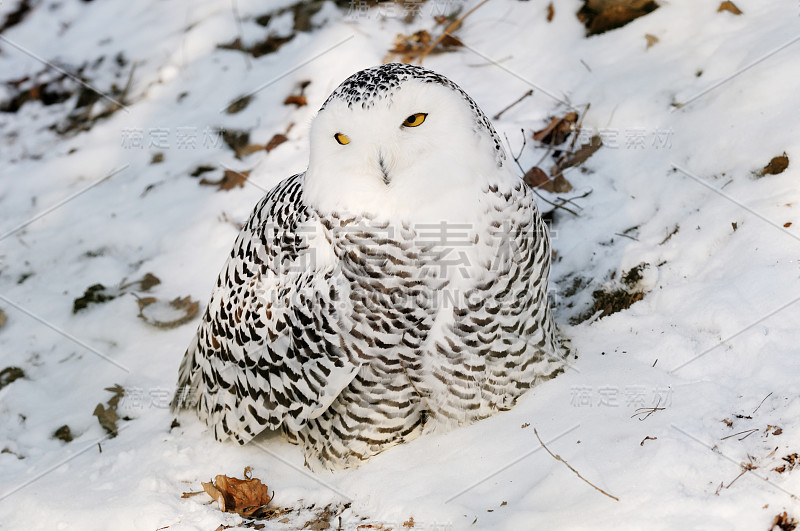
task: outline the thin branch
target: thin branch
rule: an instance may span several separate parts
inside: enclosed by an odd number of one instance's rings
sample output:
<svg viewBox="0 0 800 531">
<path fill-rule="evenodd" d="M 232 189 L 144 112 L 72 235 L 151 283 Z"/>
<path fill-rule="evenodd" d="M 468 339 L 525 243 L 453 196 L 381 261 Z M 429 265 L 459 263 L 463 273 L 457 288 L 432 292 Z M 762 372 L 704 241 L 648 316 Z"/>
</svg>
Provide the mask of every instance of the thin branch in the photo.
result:
<svg viewBox="0 0 800 531">
<path fill-rule="evenodd" d="M 735 478 L 725 487 L 726 489 L 730 488 L 732 484 L 746 473 L 753 470 L 759 468 L 751 463 L 743 463 L 739 466 L 741 466 L 742 470 L 740 474 Z"/>
<path fill-rule="evenodd" d="M 625 237 L 630 239 L 634 241 L 638 241 L 638 239 L 632 236 L 622 233 L 615 233 L 613 234 L 621 237 Z"/>
<path fill-rule="evenodd" d="M 645 415 L 637 420 L 642 421 L 647 419 L 651 415 L 657 411 L 660 411 L 666 409 L 663 407 L 658 407 L 661 401 L 660 397 L 655 407 L 636 408 L 635 413 L 629 418 L 633 418 L 639 415 Z"/>
<path fill-rule="evenodd" d="M 422 53 L 419 57 L 418 62 L 421 65 L 424 58 L 448 35 L 459 28 L 462 22 L 471 14 L 483 5 L 488 2 L 488 0 L 484 0 L 471 9 L 464 15 L 449 25 L 439 37 L 425 50 Z"/>
<path fill-rule="evenodd" d="M 493 120 L 499 120 L 502 114 L 503 114 L 510 109 L 519 103 L 524 99 L 533 95 L 534 91 L 535 90 L 531 89 L 524 94 L 519 98 L 512 103 L 507 106 L 493 116 Z"/>
<path fill-rule="evenodd" d="M 526 139 L 524 129 L 521 129 L 523 140 L 523 144 L 518 155 L 514 156 L 508 136 L 504 134 L 507 143 L 512 156 L 512 158 L 524 176 L 526 172 L 519 162 L 519 159 L 526 144 Z M 562 204 L 558 204 L 542 196 L 534 187 L 530 187 L 531 190 L 538 198 L 552 206 L 556 209 L 560 208 L 578 217 L 578 213 L 566 207 Z"/>
<path fill-rule="evenodd" d="M 770 392 L 759 404 L 757 408 L 751 413 L 751 416 L 756 413 L 756 412 L 761 406 L 767 398 L 773 394 L 773 392 Z"/>
<path fill-rule="evenodd" d="M 565 460 L 558 455 L 552 453 L 547 447 L 540 437 L 535 427 L 534 432 L 542 447 L 555 459 L 561 462 L 566 466 L 573 472 L 581 479 L 595 489 L 609 497 L 619 502 L 619 498 L 610 494 L 602 489 L 593 484 L 585 478 Z"/>
<path fill-rule="evenodd" d="M 580 136 L 580 132 L 582 128 L 582 124 L 584 119 L 590 108 L 591 103 L 589 102 L 581 115 L 580 116 L 577 124 L 574 130 L 573 138 L 568 151 L 571 155 L 574 151 L 574 149 L 577 138 Z"/>
<path fill-rule="evenodd" d="M 737 440 L 743 440 L 748 437 L 754 433 L 758 431 L 759 430 L 755 428 L 753 429 L 747 430 L 736 433 L 722 438 L 721 440 L 724 440 L 739 435 L 745 434 L 748 434 L 743 437 L 742 437 Z"/>
</svg>

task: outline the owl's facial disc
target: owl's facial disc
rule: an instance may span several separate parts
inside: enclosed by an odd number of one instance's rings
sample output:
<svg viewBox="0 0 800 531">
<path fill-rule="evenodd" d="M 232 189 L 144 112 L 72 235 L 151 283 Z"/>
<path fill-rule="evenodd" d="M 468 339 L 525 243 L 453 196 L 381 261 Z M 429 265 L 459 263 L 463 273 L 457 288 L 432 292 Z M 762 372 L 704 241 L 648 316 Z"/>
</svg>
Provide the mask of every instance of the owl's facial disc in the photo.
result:
<svg viewBox="0 0 800 531">
<path fill-rule="evenodd" d="M 474 191 L 508 170 L 503 164 L 505 155 L 494 129 L 472 99 L 446 78 L 419 67 L 389 64 L 369 69 L 353 75 L 335 90 L 325 103 L 312 123 L 309 165 L 306 175 L 305 199 L 317 208 L 326 211 L 368 212 L 377 215 L 397 215 L 424 212 L 432 217 L 460 202 L 456 196 L 477 197 Z"/>
<path fill-rule="evenodd" d="M 386 155 L 385 150 L 382 146 L 378 146 L 377 151 L 377 165 L 384 184 L 389 185 L 391 181 L 390 168 L 388 161 L 389 157 Z M 400 126 L 403 128 L 416 128 L 424 123 L 429 113 L 419 112 L 407 116 Z M 351 142 L 350 138 L 344 133 L 338 132 L 333 135 L 334 140 L 341 146 L 348 146 Z"/>
</svg>

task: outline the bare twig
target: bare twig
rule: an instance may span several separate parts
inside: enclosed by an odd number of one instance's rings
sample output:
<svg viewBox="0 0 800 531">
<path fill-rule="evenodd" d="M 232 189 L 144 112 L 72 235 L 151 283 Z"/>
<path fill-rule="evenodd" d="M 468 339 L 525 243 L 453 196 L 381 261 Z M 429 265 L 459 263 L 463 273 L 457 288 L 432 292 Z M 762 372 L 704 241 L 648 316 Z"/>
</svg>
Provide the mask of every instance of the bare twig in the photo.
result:
<svg viewBox="0 0 800 531">
<path fill-rule="evenodd" d="M 757 408 L 751 413 L 751 416 L 756 413 L 756 412 L 761 406 L 767 398 L 773 394 L 773 392 L 770 392 L 759 404 Z"/>
<path fill-rule="evenodd" d="M 581 479 L 595 489 L 609 497 L 619 502 L 619 499 L 593 484 L 586 479 L 575 469 L 565 460 L 558 455 L 552 453 L 547 447 L 540 437 L 535 427 L 534 432 L 542 447 L 555 459 L 561 462 L 566 466 L 573 472 Z"/>
<path fill-rule="evenodd" d="M 564 206 L 564 201 L 560 204 L 554 202 L 549 200 L 540 194 L 536 189 L 537 188 L 530 187 L 531 190 L 538 198 L 554 207 L 556 209 L 560 208 L 578 217 L 578 213 Z M 520 164 L 519 159 L 526 144 L 526 139 L 524 129 L 522 129 L 523 144 L 518 155 L 515 156 L 511 151 L 512 158 L 524 176 L 526 172 Z M 504 135 L 510 151 L 511 149 L 511 145 L 507 135 Z"/>
<path fill-rule="evenodd" d="M 488 2 L 488 0 L 484 0 L 471 9 L 464 15 L 449 25 L 440 36 L 431 43 L 428 48 L 421 53 L 418 59 L 418 64 L 421 65 L 424 58 L 448 35 L 459 28 L 462 22 L 471 14 L 483 5 Z"/>
<path fill-rule="evenodd" d="M 512 103 L 507 106 L 493 116 L 493 120 L 498 120 L 501 116 L 503 114 L 514 106 L 521 102 L 524 99 L 533 95 L 534 91 L 531 89 L 524 94 L 519 98 Z"/>
<path fill-rule="evenodd" d="M 741 463 L 742 470 L 739 475 L 730 482 L 725 488 L 730 488 L 730 486 L 747 472 L 759 468 L 751 463 Z"/>
<path fill-rule="evenodd" d="M 748 434 L 743 437 L 742 437 L 737 440 L 743 440 L 759 430 L 755 428 L 753 429 L 747 430 L 736 433 L 722 438 L 721 440 L 723 440 L 743 434 Z"/>
<path fill-rule="evenodd" d="M 632 236 L 622 233 L 614 233 L 615 235 L 628 238 L 634 241 L 638 241 L 638 239 Z"/>
<path fill-rule="evenodd" d="M 676 224 L 673 230 L 667 234 L 665 238 L 659 243 L 659 245 L 663 245 L 665 243 L 674 235 L 679 231 L 679 226 L 680 225 Z"/>
<path fill-rule="evenodd" d="M 643 446 L 646 440 L 657 440 L 657 437 L 646 436 L 640 443 L 640 446 Z"/>
<path fill-rule="evenodd" d="M 582 114 L 581 114 L 574 130 L 573 138 L 570 145 L 568 152 L 569 154 L 573 154 L 576 141 L 580 133 L 582 127 L 582 123 L 589 109 L 591 104 L 587 103 L 585 108 Z"/>
<path fill-rule="evenodd" d="M 633 418 L 639 415 L 645 415 L 642 417 L 637 420 L 643 421 L 647 419 L 651 415 L 657 411 L 660 411 L 666 409 L 663 407 L 658 407 L 660 403 L 660 397 L 655 407 L 638 408 L 634 411 L 636 412 L 629 418 Z"/>
</svg>

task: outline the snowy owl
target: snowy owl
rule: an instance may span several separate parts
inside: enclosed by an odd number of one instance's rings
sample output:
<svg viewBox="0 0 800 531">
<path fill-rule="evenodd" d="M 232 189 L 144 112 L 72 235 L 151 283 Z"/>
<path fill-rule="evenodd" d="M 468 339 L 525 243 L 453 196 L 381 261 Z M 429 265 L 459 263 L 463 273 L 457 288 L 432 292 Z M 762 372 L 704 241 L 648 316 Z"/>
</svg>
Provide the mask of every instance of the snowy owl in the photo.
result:
<svg viewBox="0 0 800 531">
<path fill-rule="evenodd" d="M 511 165 L 491 123 L 470 97 L 449 79 L 419 66 L 388 64 L 359 71 L 340 84 L 323 104 L 310 130 L 310 160 L 306 171 L 283 180 L 259 202 L 239 235 L 218 279 L 200 326 L 181 363 L 173 409 L 193 408 L 220 441 L 232 438 L 243 445 L 265 430 L 281 430 L 290 441 L 303 446 L 307 466 L 317 470 L 353 467 L 382 451 L 423 434 L 473 422 L 509 408 L 531 387 L 558 374 L 565 366 L 547 298 L 550 251 L 549 235 L 530 192 Z"/>
</svg>

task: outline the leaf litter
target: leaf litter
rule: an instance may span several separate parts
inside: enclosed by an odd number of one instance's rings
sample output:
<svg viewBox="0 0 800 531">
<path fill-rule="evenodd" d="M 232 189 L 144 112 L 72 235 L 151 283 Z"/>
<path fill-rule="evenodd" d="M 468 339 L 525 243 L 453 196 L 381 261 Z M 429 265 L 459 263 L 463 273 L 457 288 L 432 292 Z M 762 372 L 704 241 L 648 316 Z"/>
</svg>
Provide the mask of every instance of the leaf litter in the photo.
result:
<svg viewBox="0 0 800 531">
<path fill-rule="evenodd" d="M 107 402 L 105 406 L 101 403 L 98 403 L 93 413 L 97 418 L 99 423 L 105 430 L 111 438 L 118 436 L 118 422 L 120 418 L 117 413 L 117 407 L 125 392 L 124 388 L 117 383 L 113 386 L 104 389 L 114 394 Z M 127 418 L 122 420 L 128 420 Z"/>
<path fill-rule="evenodd" d="M 235 513 L 247 518 L 274 518 L 290 510 L 268 506 L 274 496 L 274 491 L 271 495 L 268 488 L 260 479 L 252 477 L 251 467 L 246 467 L 243 474 L 244 480 L 224 475 L 217 475 L 212 481 L 200 483 L 204 490 L 211 498 L 217 502 L 221 511 Z M 182 497 L 186 498 L 200 493 L 198 491 L 197 492 L 183 493 Z"/>
</svg>

